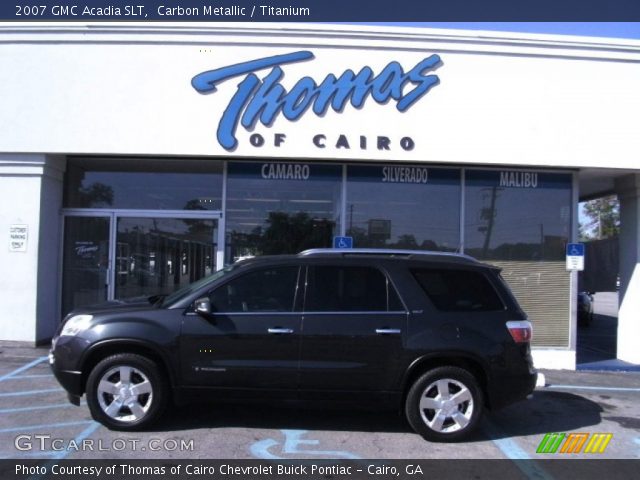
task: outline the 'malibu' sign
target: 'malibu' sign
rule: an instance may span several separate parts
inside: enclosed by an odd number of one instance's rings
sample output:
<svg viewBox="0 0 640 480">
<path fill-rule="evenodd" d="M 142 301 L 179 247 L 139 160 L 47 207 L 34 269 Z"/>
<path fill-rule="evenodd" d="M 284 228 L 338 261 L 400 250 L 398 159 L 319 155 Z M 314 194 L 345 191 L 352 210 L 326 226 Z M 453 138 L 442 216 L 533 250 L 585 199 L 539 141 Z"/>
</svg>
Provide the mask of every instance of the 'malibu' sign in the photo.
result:
<svg viewBox="0 0 640 480">
<path fill-rule="evenodd" d="M 369 97 L 380 105 L 394 99 L 398 111 L 405 112 L 439 82 L 438 75 L 428 73 L 441 64 L 439 55 L 432 55 L 418 62 L 414 67 L 407 71 L 396 61 L 389 62 L 377 75 L 367 65 L 357 73 L 349 69 L 338 76 L 329 73 L 320 83 L 307 76 L 303 77 L 288 91 L 279 83 L 283 76 L 282 65 L 313 59 L 314 55 L 309 51 L 299 51 L 291 53 L 267 57 L 203 72 L 195 76 L 191 82 L 194 89 L 203 94 L 215 92 L 217 84 L 235 77 L 242 77 L 233 96 L 220 119 L 217 132 L 217 139 L 221 146 L 228 150 L 234 150 L 238 143 L 235 133 L 239 124 L 247 130 L 252 129 L 258 121 L 269 127 L 281 113 L 289 121 L 297 121 L 310 107 L 316 116 L 323 116 L 329 108 L 341 113 L 349 101 L 354 108 L 361 108 Z M 255 72 L 268 68 L 272 70 L 261 79 Z M 413 141 L 409 139 L 405 143 L 413 146 Z"/>
</svg>

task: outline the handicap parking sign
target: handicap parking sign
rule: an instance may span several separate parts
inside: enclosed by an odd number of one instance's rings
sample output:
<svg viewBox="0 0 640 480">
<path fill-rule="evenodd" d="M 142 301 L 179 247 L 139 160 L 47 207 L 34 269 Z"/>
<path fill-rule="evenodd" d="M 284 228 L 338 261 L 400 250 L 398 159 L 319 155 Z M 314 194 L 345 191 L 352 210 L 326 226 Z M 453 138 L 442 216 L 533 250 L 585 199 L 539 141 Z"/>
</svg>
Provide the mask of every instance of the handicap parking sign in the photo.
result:
<svg viewBox="0 0 640 480">
<path fill-rule="evenodd" d="M 584 271 L 584 265 L 585 245 L 582 243 L 569 243 L 566 247 L 566 269 L 569 270 Z"/>
<path fill-rule="evenodd" d="M 584 251 L 585 251 L 583 243 L 568 243 L 566 249 L 566 255 L 569 256 L 584 256 Z"/>
<path fill-rule="evenodd" d="M 347 236 L 336 236 L 333 240 L 333 248 L 340 249 L 349 249 L 353 248 L 353 237 Z"/>
</svg>

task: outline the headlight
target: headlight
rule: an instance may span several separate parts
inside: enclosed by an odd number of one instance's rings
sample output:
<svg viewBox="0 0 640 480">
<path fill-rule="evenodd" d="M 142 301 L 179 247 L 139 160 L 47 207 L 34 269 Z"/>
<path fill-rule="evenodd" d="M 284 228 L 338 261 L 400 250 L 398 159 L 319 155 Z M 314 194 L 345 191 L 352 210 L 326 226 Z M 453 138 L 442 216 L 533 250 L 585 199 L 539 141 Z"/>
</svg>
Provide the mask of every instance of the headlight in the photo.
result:
<svg viewBox="0 0 640 480">
<path fill-rule="evenodd" d="M 77 315 L 72 317 L 65 323 L 61 332 L 59 336 L 75 336 L 80 332 L 88 328 L 91 321 L 93 317 L 92 315 Z"/>
</svg>

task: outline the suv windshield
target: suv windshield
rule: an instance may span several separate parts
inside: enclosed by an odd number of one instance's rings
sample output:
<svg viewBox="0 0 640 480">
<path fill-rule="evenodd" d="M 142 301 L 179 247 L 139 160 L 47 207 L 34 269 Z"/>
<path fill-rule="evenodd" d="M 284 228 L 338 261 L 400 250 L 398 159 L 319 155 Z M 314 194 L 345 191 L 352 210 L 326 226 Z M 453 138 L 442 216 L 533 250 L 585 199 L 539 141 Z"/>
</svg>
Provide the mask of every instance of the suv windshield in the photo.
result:
<svg viewBox="0 0 640 480">
<path fill-rule="evenodd" d="M 237 262 L 236 264 L 230 265 L 212 274 L 186 286 L 181 288 L 164 298 L 160 306 L 161 308 L 165 308 L 174 303 L 191 294 L 202 287 L 217 280 L 231 271 L 235 269 L 238 265 Z"/>
</svg>

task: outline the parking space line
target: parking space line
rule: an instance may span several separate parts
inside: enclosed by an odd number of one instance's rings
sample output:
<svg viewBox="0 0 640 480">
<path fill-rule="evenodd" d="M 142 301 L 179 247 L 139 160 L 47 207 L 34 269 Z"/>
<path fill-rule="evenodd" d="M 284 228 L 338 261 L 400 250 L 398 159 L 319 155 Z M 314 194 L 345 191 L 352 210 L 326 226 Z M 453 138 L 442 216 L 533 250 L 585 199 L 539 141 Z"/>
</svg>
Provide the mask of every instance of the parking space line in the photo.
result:
<svg viewBox="0 0 640 480">
<path fill-rule="evenodd" d="M 58 453 L 57 451 L 41 451 L 37 452 L 22 452 L 17 454 L 13 453 L 12 454 L 8 454 L 4 452 L 0 455 L 0 459 L 28 458 L 34 458 L 43 457 L 47 458 L 52 456 Z"/>
<path fill-rule="evenodd" d="M 79 445 L 94 432 L 101 426 L 98 422 L 92 421 L 90 425 L 78 435 L 75 437 L 74 441 L 76 445 Z M 60 460 L 66 458 L 72 451 L 67 449 L 59 452 L 54 457 L 55 459 Z"/>
<path fill-rule="evenodd" d="M 0 397 L 6 397 L 23 396 L 37 394 L 56 392 L 61 392 L 64 390 L 61 388 L 52 388 L 54 389 L 33 390 L 27 391 L 23 391 L 4 393 L 0 393 Z"/>
<path fill-rule="evenodd" d="M 520 447 L 516 441 L 500 431 L 496 425 L 487 420 L 484 424 L 483 429 L 489 438 L 502 452 L 505 456 L 513 462 L 528 479 L 533 480 L 553 480 L 552 476 L 536 463 L 528 453 Z"/>
<path fill-rule="evenodd" d="M 91 424 L 77 436 L 75 437 L 74 441 L 76 445 L 80 444 L 96 430 L 100 427 L 100 424 L 92 420 Z M 64 450 L 59 452 L 55 452 L 55 455 L 47 455 L 53 458 L 42 465 L 48 470 L 50 470 L 50 468 L 57 460 L 61 460 L 65 458 L 70 454 L 70 450 Z M 43 478 L 43 474 L 35 474 L 28 478 L 28 480 L 40 480 Z"/>
<path fill-rule="evenodd" d="M 58 452 L 45 451 L 47 452 L 24 452 L 7 454 L 4 452 L 0 455 L 0 459 L 5 460 L 10 460 L 16 458 L 49 458 L 54 457 L 52 456 Z"/>
<path fill-rule="evenodd" d="M 12 428 L 0 429 L 0 434 L 3 433 L 21 432 L 30 430 L 34 430 L 54 428 L 60 428 L 70 426 L 85 425 L 93 422 L 89 420 L 83 421 L 65 422 L 48 424 L 32 425 L 28 425 L 17 427 Z"/>
<path fill-rule="evenodd" d="M 548 385 L 544 388 L 559 389 L 589 390 L 613 391 L 630 392 L 640 392 L 640 388 L 620 387 L 591 386 L 569 385 Z"/>
<path fill-rule="evenodd" d="M 45 378 L 49 377 L 53 378 L 53 373 L 48 373 L 50 374 L 41 374 L 21 375 L 17 375 L 6 379 L 8 380 L 19 380 L 26 379 Z"/>
<path fill-rule="evenodd" d="M 46 405 L 40 406 L 24 407 L 12 408 L 0 409 L 0 414 L 26 412 L 30 411 L 51 409 L 60 408 L 65 408 L 75 406 L 70 403 L 62 403 L 60 404 Z"/>
<path fill-rule="evenodd" d="M 0 382 L 4 381 L 13 377 L 19 373 L 27 370 L 40 363 L 44 362 L 49 357 L 43 356 L 11 372 L 0 377 Z"/>
</svg>

